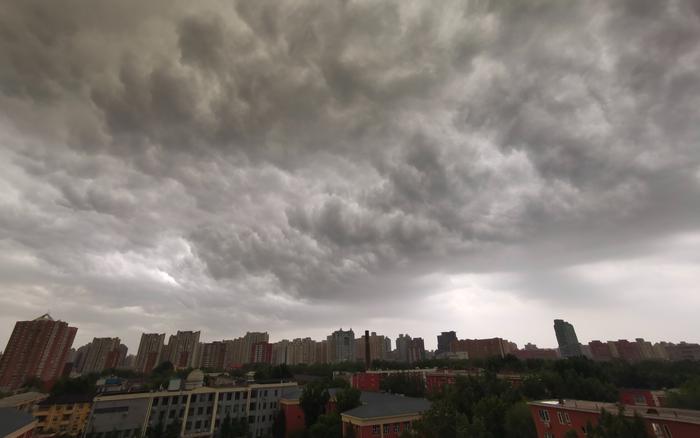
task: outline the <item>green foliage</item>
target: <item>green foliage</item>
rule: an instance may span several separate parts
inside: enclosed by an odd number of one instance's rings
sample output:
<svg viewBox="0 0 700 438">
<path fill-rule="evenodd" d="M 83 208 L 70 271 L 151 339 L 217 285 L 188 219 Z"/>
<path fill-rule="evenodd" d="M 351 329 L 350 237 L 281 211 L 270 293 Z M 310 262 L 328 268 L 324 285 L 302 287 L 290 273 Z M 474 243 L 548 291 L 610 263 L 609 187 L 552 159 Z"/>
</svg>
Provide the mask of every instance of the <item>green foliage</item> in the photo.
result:
<svg viewBox="0 0 700 438">
<path fill-rule="evenodd" d="M 273 438 L 284 438 L 286 433 L 286 418 L 284 410 L 279 410 L 275 416 L 273 425 L 272 430 L 272 434 Z"/>
<path fill-rule="evenodd" d="M 306 385 L 300 398 L 300 406 L 304 413 L 306 426 L 309 427 L 315 423 L 321 415 L 325 413 L 326 404 L 327 404 L 330 398 L 326 385 L 320 382 L 317 382 Z"/>
<path fill-rule="evenodd" d="M 248 433 L 248 423 L 245 418 L 232 419 L 228 413 L 220 425 L 219 434 L 219 438 L 238 438 L 247 437 Z"/>
<path fill-rule="evenodd" d="M 507 409 L 505 416 L 504 430 L 506 438 L 528 438 L 536 436 L 536 427 L 531 414 L 530 410 L 525 402 L 518 402 Z"/>
<path fill-rule="evenodd" d="M 668 394 L 668 403 L 670 407 L 685 409 L 689 409 L 700 410 L 700 377 L 698 377 L 687 381 L 681 386 L 678 391 L 673 391 Z"/>
<path fill-rule="evenodd" d="M 99 377 L 97 374 L 88 374 L 74 379 L 67 378 L 63 378 L 57 381 L 53 386 L 50 392 L 52 396 L 69 395 L 93 395 L 96 391 L 95 383 Z"/>
<path fill-rule="evenodd" d="M 360 400 L 361 392 L 357 389 L 348 387 L 337 391 L 335 396 L 336 400 L 336 406 L 337 412 L 341 413 L 357 407 L 361 404 Z"/>
<path fill-rule="evenodd" d="M 45 384 L 42 380 L 37 377 L 33 376 L 34 377 L 28 377 L 24 382 L 22 386 L 23 389 L 29 390 L 33 390 L 41 392 L 44 388 Z"/>
<path fill-rule="evenodd" d="M 406 373 L 396 373 L 398 374 L 389 375 L 383 378 L 380 383 L 380 390 L 396 394 L 402 394 L 411 397 L 423 397 L 425 394 L 425 388 L 423 380 L 420 376 Z"/>
<path fill-rule="evenodd" d="M 636 415 L 632 418 L 626 417 L 621 409 L 616 415 L 603 410 L 598 424 L 590 428 L 587 437 L 590 438 L 650 438 L 643 420 Z"/>
<path fill-rule="evenodd" d="M 458 377 L 454 385 L 446 386 L 442 392 L 434 397 L 433 405 L 415 425 L 417 431 L 428 438 L 437 437 L 481 438 L 533 438 L 537 435 L 528 408 L 522 400 L 522 395 L 507 382 L 498 378 L 491 372 L 481 376 Z"/>
<path fill-rule="evenodd" d="M 336 413 L 329 414 L 321 415 L 315 423 L 308 429 L 308 438 L 342 438 L 342 424 L 340 415 Z"/>
</svg>

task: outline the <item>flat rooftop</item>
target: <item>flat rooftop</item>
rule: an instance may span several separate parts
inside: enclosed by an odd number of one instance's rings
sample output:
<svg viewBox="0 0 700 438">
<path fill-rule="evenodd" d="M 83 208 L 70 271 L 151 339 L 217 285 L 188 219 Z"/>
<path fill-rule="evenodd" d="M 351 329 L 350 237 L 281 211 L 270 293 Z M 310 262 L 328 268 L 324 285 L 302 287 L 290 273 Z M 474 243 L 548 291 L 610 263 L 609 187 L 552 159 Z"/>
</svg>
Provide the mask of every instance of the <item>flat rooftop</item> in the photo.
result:
<svg viewBox="0 0 700 438">
<path fill-rule="evenodd" d="M 565 399 L 561 400 L 545 400 L 530 402 L 528 404 L 534 406 L 585 412 L 599 413 L 603 409 L 612 413 L 617 413 L 620 407 L 624 408 L 624 414 L 628 416 L 632 416 L 636 414 L 644 418 L 669 420 L 687 423 L 700 424 L 700 411 L 696 410 L 641 406 L 622 405 L 613 403 L 578 400 Z"/>
</svg>

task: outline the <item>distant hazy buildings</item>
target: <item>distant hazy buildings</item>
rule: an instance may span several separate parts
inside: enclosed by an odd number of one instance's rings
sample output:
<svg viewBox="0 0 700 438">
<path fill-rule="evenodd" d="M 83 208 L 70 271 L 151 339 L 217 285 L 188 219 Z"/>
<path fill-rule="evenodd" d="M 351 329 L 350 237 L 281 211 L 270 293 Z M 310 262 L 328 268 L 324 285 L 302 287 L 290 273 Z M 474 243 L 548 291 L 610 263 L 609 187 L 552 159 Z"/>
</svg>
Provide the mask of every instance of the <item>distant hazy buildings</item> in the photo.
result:
<svg viewBox="0 0 700 438">
<path fill-rule="evenodd" d="M 554 319 L 554 328 L 557 341 L 559 346 L 559 350 L 562 357 L 565 358 L 581 356 L 582 354 L 581 346 L 579 342 L 573 325 L 561 319 Z"/>
<path fill-rule="evenodd" d="M 16 323 L 7 345 L 0 361 L 0 390 L 6 391 L 16 389 L 22 386 L 28 378 L 36 378 L 44 382 L 51 383 L 59 378 L 67 358 L 77 331 L 76 327 L 69 327 L 66 322 L 54 320 L 49 314 L 45 314 L 31 321 L 20 321 Z"/>
<path fill-rule="evenodd" d="M 452 352 L 457 353 L 462 352 L 466 352 L 469 359 L 485 359 L 491 357 L 503 357 L 516 351 L 518 347 L 513 343 L 501 338 L 488 338 L 486 339 L 467 339 L 454 341 L 452 344 Z"/>
<path fill-rule="evenodd" d="M 171 335 L 164 355 L 173 365 L 176 369 L 191 368 L 195 367 L 198 359 L 200 331 L 178 331 L 176 335 Z"/>
<path fill-rule="evenodd" d="M 127 347 L 121 344 L 120 338 L 94 338 L 92 342 L 88 346 L 83 366 L 79 371 L 84 374 L 93 373 L 99 373 L 105 370 L 119 367 L 125 359 L 127 351 Z"/>
<path fill-rule="evenodd" d="M 437 353 L 444 353 L 452 351 L 452 343 L 458 339 L 455 331 L 449 331 L 443 332 L 437 336 Z"/>
<path fill-rule="evenodd" d="M 351 362 L 355 360 L 355 337 L 352 329 L 345 331 L 341 328 L 327 337 L 328 346 L 327 363 Z"/>
<path fill-rule="evenodd" d="M 138 351 L 136 356 L 135 371 L 142 373 L 148 373 L 156 367 L 161 361 L 161 357 L 164 346 L 165 334 L 151 333 L 143 333 L 139 345 Z"/>
</svg>

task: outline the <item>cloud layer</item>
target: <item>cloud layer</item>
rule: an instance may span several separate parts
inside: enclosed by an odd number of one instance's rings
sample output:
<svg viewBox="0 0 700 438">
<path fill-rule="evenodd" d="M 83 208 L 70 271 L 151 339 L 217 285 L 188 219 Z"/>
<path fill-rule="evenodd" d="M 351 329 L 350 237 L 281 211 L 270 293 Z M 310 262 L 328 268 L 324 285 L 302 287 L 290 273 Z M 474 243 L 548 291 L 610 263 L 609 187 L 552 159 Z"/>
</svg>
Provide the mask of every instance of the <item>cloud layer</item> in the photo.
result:
<svg viewBox="0 0 700 438">
<path fill-rule="evenodd" d="M 409 330 L 433 343 L 436 330 L 457 329 L 462 336 L 501 336 L 552 344 L 551 318 L 573 319 L 582 338 L 609 337 L 691 338 L 700 326 L 687 312 L 697 301 L 700 203 L 700 10 L 692 0 L 659 1 L 421 1 L 88 2 L 69 2 L 8 1 L 0 7 L 0 317 L 2 338 L 8 338 L 12 322 L 47 310 L 79 326 L 79 342 L 98 335 L 122 335 L 134 350 L 139 331 L 202 328 L 207 339 L 236 336 L 247 329 L 270 329 L 273 339 L 306 334 L 319 337 L 336 325 L 370 328 L 393 336 Z"/>
</svg>

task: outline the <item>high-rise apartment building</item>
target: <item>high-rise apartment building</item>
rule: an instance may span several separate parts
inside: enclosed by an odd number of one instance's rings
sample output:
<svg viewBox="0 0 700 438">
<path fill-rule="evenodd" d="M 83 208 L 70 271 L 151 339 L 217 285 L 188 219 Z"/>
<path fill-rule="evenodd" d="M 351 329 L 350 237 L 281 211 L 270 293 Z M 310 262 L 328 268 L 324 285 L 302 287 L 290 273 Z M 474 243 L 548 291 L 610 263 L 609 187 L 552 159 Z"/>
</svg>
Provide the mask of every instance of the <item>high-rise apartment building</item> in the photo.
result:
<svg viewBox="0 0 700 438">
<path fill-rule="evenodd" d="M 123 346 L 119 338 L 94 338 L 87 350 L 84 364 L 80 372 L 84 374 L 93 373 L 99 373 L 106 369 L 117 368 L 123 361 L 127 352 L 126 346 Z"/>
<path fill-rule="evenodd" d="M 270 364 L 272 360 L 272 345 L 268 342 L 260 342 L 253 344 L 251 350 L 251 356 L 250 363 L 261 363 Z"/>
<path fill-rule="evenodd" d="M 455 331 L 448 331 L 446 332 L 441 332 L 441 334 L 437 336 L 437 353 L 443 353 L 450 352 L 452 347 L 452 343 L 458 339 Z"/>
<path fill-rule="evenodd" d="M 6 391 L 20 388 L 28 378 L 37 378 L 49 385 L 59 379 L 77 331 L 76 327 L 69 327 L 66 322 L 54 320 L 48 313 L 30 321 L 20 321 L 16 323 L 13 331 L 0 361 L 0 390 Z"/>
<path fill-rule="evenodd" d="M 423 339 L 419 337 L 413 339 L 408 343 L 407 354 L 408 363 L 414 363 L 425 360 L 426 356 L 425 348 Z"/>
<path fill-rule="evenodd" d="M 409 356 L 408 350 L 412 339 L 408 334 L 404 335 L 405 334 L 400 334 L 396 341 L 396 360 L 400 362 L 409 363 L 408 355 Z"/>
<path fill-rule="evenodd" d="M 292 340 L 287 349 L 287 364 L 293 365 L 300 364 L 312 364 L 316 362 L 316 342 L 310 338 L 297 338 Z"/>
<path fill-rule="evenodd" d="M 341 328 L 327 337 L 328 347 L 328 363 L 351 362 L 355 360 L 355 337 L 352 329 L 345 331 Z"/>
<path fill-rule="evenodd" d="M 167 348 L 168 359 L 176 369 L 188 368 L 195 367 L 198 362 L 200 331 L 178 331 L 176 335 L 170 336 Z"/>
<path fill-rule="evenodd" d="M 225 366 L 226 343 L 223 341 L 216 341 L 209 343 L 200 343 L 199 367 L 210 370 L 223 370 Z"/>
<path fill-rule="evenodd" d="M 290 342 L 286 339 L 272 344 L 272 364 L 276 365 L 287 364 L 287 354 L 288 346 Z"/>
<path fill-rule="evenodd" d="M 565 358 L 581 356 L 582 354 L 581 346 L 579 342 L 573 325 L 561 319 L 554 319 L 554 328 L 561 356 Z"/>
<path fill-rule="evenodd" d="M 142 373 L 148 373 L 160 364 L 164 346 L 165 334 L 151 333 L 143 333 L 139 345 L 138 351 L 136 357 L 135 371 Z"/>
</svg>

